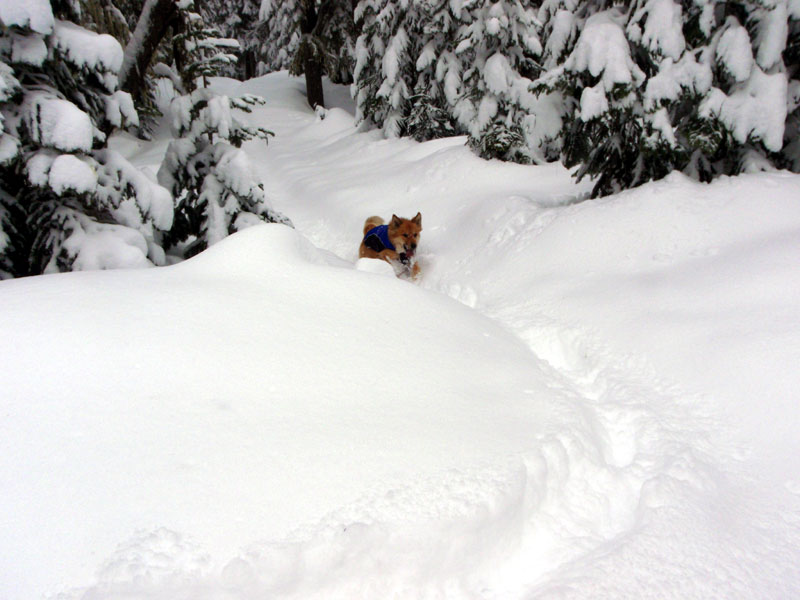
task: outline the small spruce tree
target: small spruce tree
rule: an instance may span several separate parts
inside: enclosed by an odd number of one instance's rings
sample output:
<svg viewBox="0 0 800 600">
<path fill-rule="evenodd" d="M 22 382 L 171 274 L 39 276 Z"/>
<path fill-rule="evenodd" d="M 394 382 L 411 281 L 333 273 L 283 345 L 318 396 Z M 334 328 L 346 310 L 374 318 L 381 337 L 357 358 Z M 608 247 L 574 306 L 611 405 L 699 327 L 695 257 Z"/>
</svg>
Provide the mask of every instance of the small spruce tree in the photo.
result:
<svg viewBox="0 0 800 600">
<path fill-rule="evenodd" d="M 410 85 L 413 85 L 413 94 L 409 97 L 410 111 L 405 123 L 407 132 L 419 141 L 466 134 L 468 129 L 459 121 L 453 108 L 458 103 L 461 93 L 462 77 L 464 66 L 455 51 L 457 31 L 460 22 L 454 15 L 447 2 L 424 2 L 410 21 L 411 32 L 421 38 L 411 58 L 415 58 L 414 71 L 409 74 Z"/>
<path fill-rule="evenodd" d="M 533 160 L 531 133 L 533 128 L 530 109 L 535 100 L 528 87 L 539 73 L 538 58 L 542 51 L 537 31 L 538 23 L 533 9 L 519 0 L 498 0 L 465 6 L 460 17 L 462 23 L 457 34 L 455 51 L 463 65 L 462 94 L 454 108 L 462 124 L 470 132 L 470 144 L 483 158 L 498 158 L 526 163 Z"/>
<path fill-rule="evenodd" d="M 172 200 L 166 190 L 152 183 L 120 155 L 104 147 L 109 133 L 115 128 L 138 122 L 130 95 L 117 90 L 117 76 L 122 60 L 122 49 L 113 37 L 94 33 L 78 25 L 77 4 L 38 2 L 28 4 L 15 2 L 0 8 L 0 228 L 0 276 L 6 277 L 60 271 L 160 264 L 165 260 L 159 235 L 172 225 Z"/>
<path fill-rule="evenodd" d="M 415 87 L 417 76 L 416 63 L 425 42 L 423 26 L 424 13 L 421 4 L 408 1 L 394 2 L 390 0 L 363 0 L 357 5 L 355 17 L 362 24 L 361 33 L 356 43 L 356 63 L 354 73 L 354 93 L 356 101 L 356 122 L 380 126 L 387 137 L 397 137 L 409 134 L 408 121 L 412 111 L 412 98 L 423 99 L 428 97 L 429 91 Z"/>
<path fill-rule="evenodd" d="M 165 246 L 180 257 L 190 257 L 234 232 L 261 222 L 276 222 L 290 225 L 289 219 L 269 208 L 262 185 L 256 178 L 248 158 L 240 148 L 243 142 L 256 138 L 267 140 L 270 132 L 262 128 L 249 126 L 236 116 L 236 110 L 247 112 L 264 100 L 248 95 L 236 99 L 218 95 L 208 88 L 207 78 L 236 59 L 225 51 L 233 46 L 235 40 L 220 39 L 214 29 L 206 26 L 201 16 L 190 11 L 186 29 L 176 39 L 183 49 L 175 54 L 180 60 L 180 78 L 176 73 L 173 78 L 181 82 L 183 94 L 171 102 L 171 125 L 177 139 L 170 143 L 158 176 L 159 182 L 170 190 L 175 197 L 176 205 L 174 225 L 165 236 Z"/>
</svg>

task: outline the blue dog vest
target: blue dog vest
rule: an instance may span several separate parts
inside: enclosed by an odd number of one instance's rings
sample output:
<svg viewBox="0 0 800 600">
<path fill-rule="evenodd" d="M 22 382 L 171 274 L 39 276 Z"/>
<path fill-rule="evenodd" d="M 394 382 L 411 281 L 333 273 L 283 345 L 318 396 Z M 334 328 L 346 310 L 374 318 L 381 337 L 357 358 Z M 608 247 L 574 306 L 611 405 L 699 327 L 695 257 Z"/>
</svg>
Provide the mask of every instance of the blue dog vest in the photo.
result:
<svg viewBox="0 0 800 600">
<path fill-rule="evenodd" d="M 387 249 L 395 252 L 395 247 L 389 239 L 388 236 L 388 225 L 384 224 L 371 229 L 365 234 L 364 243 L 367 247 L 377 252 Z"/>
</svg>

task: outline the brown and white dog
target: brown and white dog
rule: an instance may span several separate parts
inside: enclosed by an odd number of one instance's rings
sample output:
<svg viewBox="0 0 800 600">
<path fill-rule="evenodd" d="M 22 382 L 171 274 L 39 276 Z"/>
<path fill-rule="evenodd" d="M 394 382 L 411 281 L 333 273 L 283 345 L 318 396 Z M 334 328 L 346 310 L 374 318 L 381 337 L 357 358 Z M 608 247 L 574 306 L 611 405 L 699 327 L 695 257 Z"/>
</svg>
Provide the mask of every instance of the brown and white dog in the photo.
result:
<svg viewBox="0 0 800 600">
<path fill-rule="evenodd" d="M 417 213 L 415 217 L 411 219 L 400 218 L 394 215 L 389 223 L 385 224 L 381 217 L 373 216 L 367 219 L 364 226 L 362 242 L 359 251 L 359 258 L 377 258 L 385 260 L 395 268 L 395 272 L 399 275 L 408 274 L 415 279 L 419 274 L 419 266 L 416 259 L 416 252 L 422 228 L 421 223 L 421 214 Z"/>
</svg>

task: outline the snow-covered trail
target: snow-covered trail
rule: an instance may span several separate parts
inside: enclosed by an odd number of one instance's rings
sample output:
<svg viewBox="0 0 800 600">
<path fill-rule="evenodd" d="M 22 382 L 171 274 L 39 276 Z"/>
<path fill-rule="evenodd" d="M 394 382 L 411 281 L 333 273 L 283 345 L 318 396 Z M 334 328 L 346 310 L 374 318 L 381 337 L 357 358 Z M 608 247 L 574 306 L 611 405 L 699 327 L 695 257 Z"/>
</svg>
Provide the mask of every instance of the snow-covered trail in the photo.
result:
<svg viewBox="0 0 800 600">
<path fill-rule="evenodd" d="M 589 324 L 564 318 L 550 289 L 547 301 L 537 297 L 527 266 L 540 260 L 533 242 L 575 200 L 585 195 L 586 187 L 575 185 L 560 167 L 526 168 L 477 160 L 457 138 L 420 144 L 407 140 L 383 140 L 378 133 L 355 134 L 348 112 L 333 107 L 322 120 L 306 110 L 286 111 L 302 97 L 302 84 L 283 88 L 284 98 L 270 93 L 262 79 L 246 83 L 242 89 L 265 95 L 270 102 L 253 116 L 278 134 L 265 151 L 251 149 L 275 206 L 289 215 L 312 243 L 354 262 L 363 218 L 372 214 L 409 216 L 422 211 L 424 229 L 420 259 L 424 274 L 418 285 L 446 294 L 487 316 L 518 336 L 541 360 L 554 390 L 571 398 L 581 407 L 581 426 L 542 437 L 539 463 L 530 469 L 546 471 L 548 484 L 522 528 L 530 529 L 514 559 L 498 572 L 497 597 L 505 597 L 502 582 L 524 582 L 535 597 L 707 597 L 758 594 L 764 597 L 782 597 L 798 588 L 794 549 L 800 540 L 797 523 L 784 527 L 783 516 L 797 504 L 793 495 L 742 483 L 754 475 L 737 460 L 749 452 L 739 444 L 731 423 L 715 411 L 698 390 L 685 388 L 656 370 L 647 356 L 623 352 Z M 593 283 L 591 265 L 574 288 Z M 348 104 L 334 97 L 333 106 Z"/>
<path fill-rule="evenodd" d="M 417 285 L 446 294 L 482 313 L 522 338 L 527 327 L 478 302 L 474 277 L 470 277 L 469 264 L 476 259 L 473 246 L 458 247 L 458 233 L 472 226 L 475 196 L 504 199 L 498 217 L 526 205 L 536 214 L 545 206 L 566 204 L 582 193 L 559 168 L 553 168 L 548 180 L 530 176 L 517 166 L 494 164 L 498 170 L 509 168 L 517 172 L 504 183 L 469 152 L 461 138 L 419 144 L 408 140 L 385 140 L 377 133 L 355 134 L 350 113 L 334 106 L 322 120 L 302 107 L 302 87 L 290 86 L 284 93 L 294 92 L 286 104 L 253 82 L 245 83 L 243 91 L 254 91 L 268 97 L 268 105 L 254 114 L 255 120 L 272 128 L 277 133 L 267 149 L 249 148 L 275 208 L 290 215 L 299 231 L 316 245 L 354 263 L 361 229 L 365 216 L 423 212 L 424 240 L 420 260 L 424 273 Z M 524 457 L 527 485 L 549 481 L 549 490 L 519 513 L 519 547 L 497 572 L 492 591 L 498 598 L 518 595 L 527 583 L 547 578 L 547 573 L 560 568 L 631 530 L 638 507 L 642 476 L 618 469 L 613 457 L 620 445 L 611 432 L 616 425 L 583 399 L 589 391 L 542 360 L 538 366 L 548 372 L 555 397 L 564 395 L 581 407 L 573 416 L 576 425 L 568 431 L 561 427 L 537 437 L 540 453 Z M 439 196 L 463 197 L 466 203 L 453 213 L 453 202 L 436 202 Z M 502 511 L 490 520 L 490 526 L 503 528 Z M 300 112 L 286 111 L 301 99 Z M 387 306 L 389 312 L 415 309 Z M 464 171 L 464 163 L 475 170 L 470 177 Z"/>
</svg>

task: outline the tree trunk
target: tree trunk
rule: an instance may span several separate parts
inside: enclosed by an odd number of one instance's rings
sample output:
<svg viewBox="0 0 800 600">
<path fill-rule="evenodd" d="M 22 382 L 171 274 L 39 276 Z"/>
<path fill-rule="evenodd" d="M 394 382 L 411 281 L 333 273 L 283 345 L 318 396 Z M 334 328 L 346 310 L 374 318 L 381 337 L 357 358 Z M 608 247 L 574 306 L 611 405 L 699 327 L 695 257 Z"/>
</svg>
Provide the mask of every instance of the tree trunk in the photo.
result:
<svg viewBox="0 0 800 600">
<path fill-rule="evenodd" d="M 144 78 L 147 69 L 161 41 L 177 15 L 175 0 L 146 0 L 144 5 L 135 30 L 125 49 L 123 63 L 120 74 L 120 88 L 136 98 L 140 98 L 143 92 Z"/>
<path fill-rule="evenodd" d="M 238 68 L 239 76 L 244 80 L 250 79 L 256 76 L 257 64 L 255 50 L 251 48 L 248 48 L 241 53 L 238 62 Z"/>
<path fill-rule="evenodd" d="M 300 25 L 300 31 L 303 36 L 307 36 L 312 39 L 305 41 L 311 46 L 305 49 L 303 63 L 307 92 L 307 99 L 311 108 L 324 107 L 324 97 L 322 81 L 323 71 L 322 59 L 315 44 L 313 39 L 318 22 L 318 15 L 315 4 L 315 0 L 303 0 L 304 10 Z"/>
<path fill-rule="evenodd" d="M 308 103 L 313 108 L 319 106 L 324 108 L 324 96 L 322 80 L 323 72 L 322 65 L 316 60 L 312 59 L 307 61 L 304 68 Z"/>
</svg>

